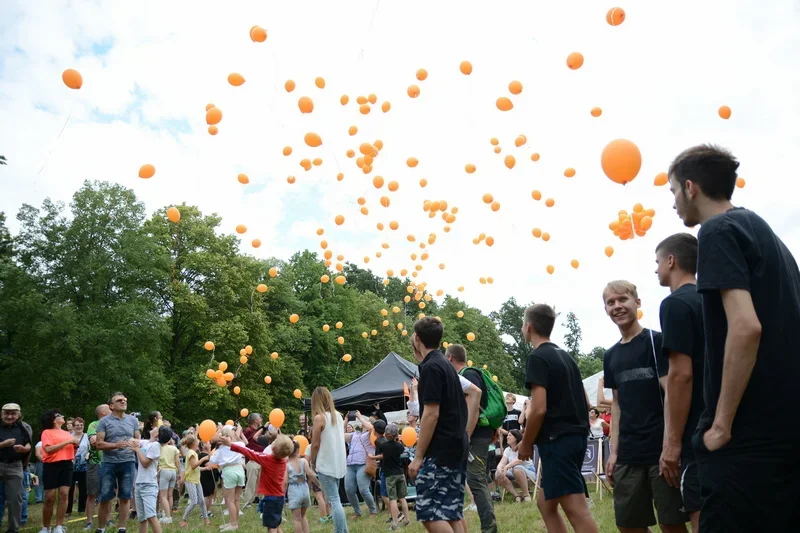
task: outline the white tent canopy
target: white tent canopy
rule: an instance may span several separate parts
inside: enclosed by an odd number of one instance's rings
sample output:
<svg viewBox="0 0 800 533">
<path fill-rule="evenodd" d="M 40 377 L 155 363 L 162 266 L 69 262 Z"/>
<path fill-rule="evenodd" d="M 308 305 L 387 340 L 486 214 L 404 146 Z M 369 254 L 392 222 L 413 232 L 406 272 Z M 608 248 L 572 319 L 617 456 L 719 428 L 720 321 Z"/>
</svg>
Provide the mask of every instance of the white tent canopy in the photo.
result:
<svg viewBox="0 0 800 533">
<path fill-rule="evenodd" d="M 596 405 L 597 401 L 597 392 L 599 381 L 604 375 L 603 370 L 597 373 L 584 379 L 583 382 L 584 387 L 587 393 L 590 404 Z M 607 400 L 611 400 L 612 396 L 612 392 L 610 389 L 604 388 L 604 395 Z"/>
</svg>

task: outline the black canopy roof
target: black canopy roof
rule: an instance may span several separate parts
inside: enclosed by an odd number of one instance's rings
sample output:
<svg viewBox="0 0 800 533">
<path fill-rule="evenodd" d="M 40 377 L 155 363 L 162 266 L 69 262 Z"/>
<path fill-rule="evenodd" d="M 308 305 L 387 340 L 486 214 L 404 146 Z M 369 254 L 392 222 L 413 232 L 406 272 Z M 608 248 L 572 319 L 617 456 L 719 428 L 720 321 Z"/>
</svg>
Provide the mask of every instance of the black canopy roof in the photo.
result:
<svg viewBox="0 0 800 533">
<path fill-rule="evenodd" d="M 342 411 L 361 410 L 365 415 L 374 411 L 374 404 L 380 402 L 382 411 L 387 412 L 402 410 L 406 408 L 404 397 L 403 382 L 410 385 L 411 379 L 418 376 L 418 366 L 391 352 L 371 370 L 350 383 L 333 391 L 332 394 L 337 410 Z M 311 401 L 308 397 L 304 402 L 306 411 L 311 410 Z"/>
</svg>

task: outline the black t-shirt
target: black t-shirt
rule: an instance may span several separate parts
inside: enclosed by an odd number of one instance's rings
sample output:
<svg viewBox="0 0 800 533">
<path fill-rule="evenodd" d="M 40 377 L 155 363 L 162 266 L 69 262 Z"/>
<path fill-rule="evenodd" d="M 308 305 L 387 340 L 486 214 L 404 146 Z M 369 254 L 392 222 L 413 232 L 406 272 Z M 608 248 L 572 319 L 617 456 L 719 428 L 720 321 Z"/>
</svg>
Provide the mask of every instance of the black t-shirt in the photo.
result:
<svg viewBox="0 0 800 533">
<path fill-rule="evenodd" d="M 377 451 L 380 444 L 387 441 L 388 439 L 383 435 L 376 437 L 375 444 L 375 455 L 379 455 L 381 453 Z"/>
<path fill-rule="evenodd" d="M 419 377 L 418 390 L 420 406 L 420 421 L 424 415 L 425 403 L 438 404 L 440 415 L 425 457 L 432 457 L 440 465 L 454 467 L 466 460 L 468 452 L 468 440 L 466 434 L 467 410 L 465 398 L 458 375 L 453 367 L 444 357 L 441 351 L 437 350 L 430 351 L 419 365 Z"/>
<path fill-rule="evenodd" d="M 488 395 L 486 386 L 483 380 L 483 374 L 480 370 L 470 367 L 465 367 L 461 375 L 466 379 L 481 389 L 480 407 L 482 410 L 486 409 L 488 402 Z M 487 426 L 482 427 L 477 423 L 472 435 L 472 439 L 491 439 L 494 431 L 491 427 Z"/>
<path fill-rule="evenodd" d="M 384 439 L 381 443 L 376 442 L 376 455 L 383 455 L 381 467 L 385 476 L 397 475 L 404 474 L 404 465 L 401 457 L 406 447 L 401 443 L 395 440 Z"/>
<path fill-rule="evenodd" d="M 706 408 L 700 420 L 699 430 L 706 431 L 712 424 L 720 393 L 725 345 L 728 325 L 720 291 L 738 289 L 749 291 L 762 329 L 755 365 L 735 416 L 729 448 L 753 448 L 763 450 L 765 445 L 796 443 L 800 437 L 800 425 L 787 420 L 787 410 L 797 391 L 796 379 L 800 371 L 800 272 L 793 256 L 764 220 L 750 210 L 735 208 L 705 221 L 699 232 L 698 267 L 698 292 L 702 295 L 706 344 L 706 359 L 704 383 L 704 397 Z"/>
<path fill-rule="evenodd" d="M 662 301 L 660 308 L 660 320 L 662 332 L 662 357 L 668 359 L 670 352 L 685 354 L 692 359 L 692 400 L 682 440 L 681 458 L 684 464 L 695 459 L 691 440 L 704 408 L 703 393 L 703 379 L 705 348 L 705 337 L 703 328 L 702 299 L 696 289 L 696 284 L 689 283 L 680 287 Z"/>
<path fill-rule="evenodd" d="M 4 441 L 12 438 L 16 440 L 15 445 L 23 445 L 31 443 L 31 436 L 25 428 L 20 420 L 9 426 L 0 423 L 0 441 Z M 20 454 L 14 451 L 13 444 L 12 446 L 0 449 L 0 461 L 4 462 L 21 461 L 25 460 L 28 454 Z"/>
<path fill-rule="evenodd" d="M 606 351 L 604 357 L 604 371 L 605 387 L 617 390 L 619 407 L 621 412 L 620 420 L 611 423 L 619 423 L 618 463 L 623 464 L 646 465 L 658 465 L 662 449 L 664 426 L 663 407 L 663 391 L 658 379 L 668 374 L 668 362 L 662 357 L 656 358 L 656 354 L 661 353 L 662 335 L 658 332 L 652 332 L 655 346 L 655 353 L 648 329 L 644 329 L 641 333 L 626 343 L 619 342 Z M 659 366 L 656 371 L 656 360 Z"/>
<path fill-rule="evenodd" d="M 502 428 L 507 431 L 515 430 L 520 430 L 521 426 L 519 422 L 519 418 L 521 414 L 521 410 L 513 409 L 508 411 L 503 423 Z M 502 438 L 502 444 L 505 448 L 506 442 L 506 438 L 504 435 Z"/>
<path fill-rule="evenodd" d="M 541 429 L 535 444 L 542 444 L 561 436 L 569 434 L 587 435 L 589 431 L 588 409 L 583 385 L 577 363 L 571 355 L 553 343 L 547 342 L 537 347 L 527 358 L 525 384 L 527 390 L 533 385 L 541 386 L 547 390 L 547 409 Z"/>
</svg>

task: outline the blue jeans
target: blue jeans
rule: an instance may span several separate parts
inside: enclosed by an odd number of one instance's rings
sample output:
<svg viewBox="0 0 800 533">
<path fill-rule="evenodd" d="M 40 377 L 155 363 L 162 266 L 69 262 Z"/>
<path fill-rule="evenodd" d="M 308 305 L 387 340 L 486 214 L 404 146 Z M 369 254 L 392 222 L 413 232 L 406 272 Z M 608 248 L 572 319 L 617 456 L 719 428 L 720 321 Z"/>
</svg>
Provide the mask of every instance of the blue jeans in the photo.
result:
<svg viewBox="0 0 800 533">
<path fill-rule="evenodd" d="M 20 523 L 21 527 L 27 525 L 28 515 L 28 494 L 27 490 L 30 485 L 31 480 L 29 471 L 25 470 L 23 474 L 23 488 L 22 507 Z M 2 525 L 6 506 L 4 484 L 0 482 L 0 525 Z"/>
<path fill-rule="evenodd" d="M 40 462 L 35 463 L 35 467 L 34 472 L 37 477 L 39 481 L 38 485 L 34 487 L 35 499 L 35 503 L 43 503 L 44 499 L 44 492 L 42 480 L 43 480 L 43 462 L 39 461 Z"/>
<path fill-rule="evenodd" d="M 370 483 L 370 476 L 365 473 L 366 465 L 347 465 L 345 481 L 345 490 L 349 501 L 356 515 L 360 516 L 361 512 L 357 491 L 361 494 L 369 510 L 370 514 L 376 514 L 377 510 L 371 490 Z"/>
<path fill-rule="evenodd" d="M 339 493 L 339 485 L 340 479 L 317 472 L 317 476 L 320 483 L 320 487 L 328 504 L 331 506 L 331 510 L 334 526 L 334 533 L 349 533 L 345 512 L 341 503 Z"/>
<path fill-rule="evenodd" d="M 118 498 L 121 500 L 130 500 L 132 496 L 134 481 L 136 474 L 136 467 L 135 462 L 114 463 L 102 462 L 100 466 L 100 493 L 99 498 L 100 502 L 108 502 Z"/>
</svg>

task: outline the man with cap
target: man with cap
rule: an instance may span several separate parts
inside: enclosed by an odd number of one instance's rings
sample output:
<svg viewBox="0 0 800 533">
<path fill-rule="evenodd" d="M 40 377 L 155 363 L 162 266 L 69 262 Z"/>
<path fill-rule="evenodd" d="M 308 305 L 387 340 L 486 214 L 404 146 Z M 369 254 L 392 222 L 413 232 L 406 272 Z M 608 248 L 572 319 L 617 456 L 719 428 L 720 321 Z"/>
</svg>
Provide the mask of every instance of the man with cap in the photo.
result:
<svg viewBox="0 0 800 533">
<path fill-rule="evenodd" d="M 22 513 L 23 491 L 23 477 L 24 467 L 31 450 L 31 436 L 20 420 L 20 406 L 15 403 L 8 403 L 2 406 L 0 425 L 0 481 L 3 485 L 4 492 L 9 511 L 7 533 L 14 533 L 19 531 Z"/>
</svg>

